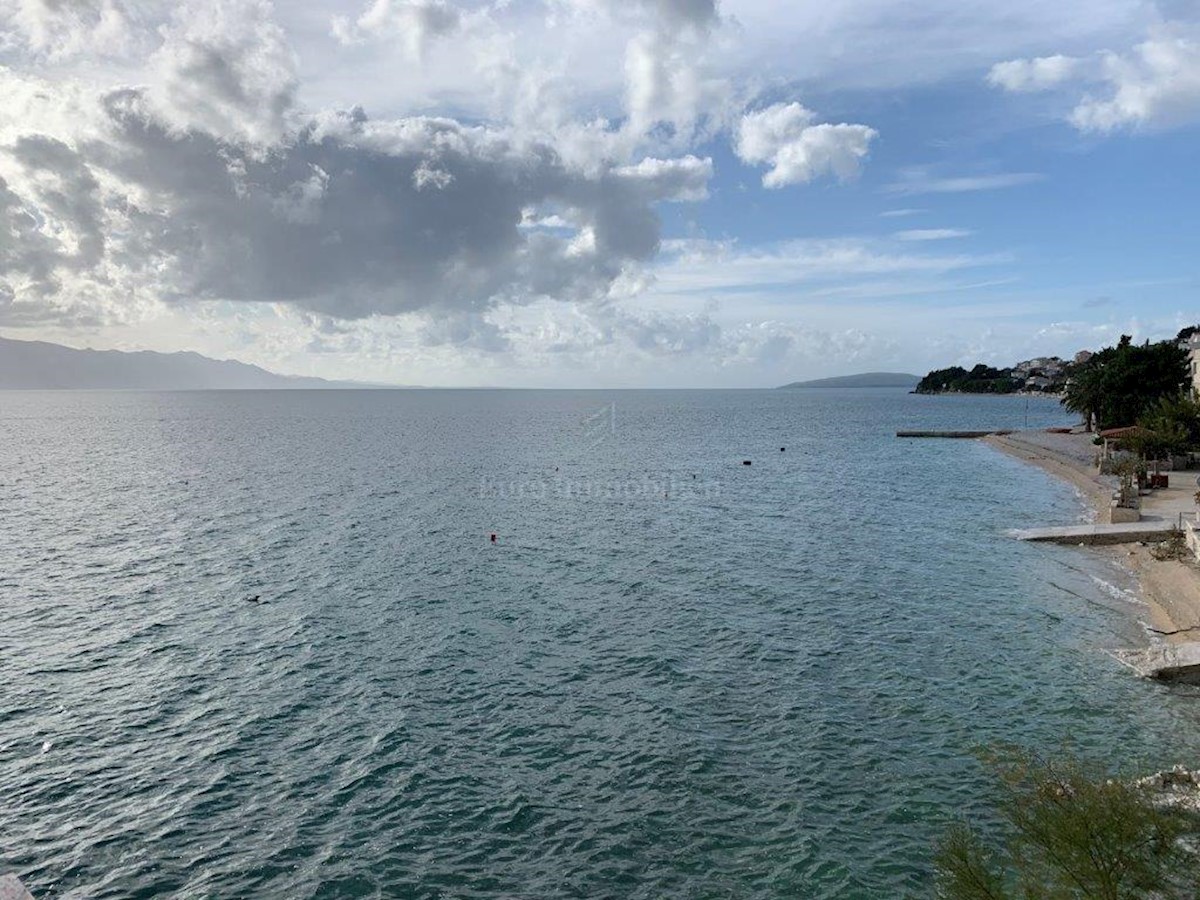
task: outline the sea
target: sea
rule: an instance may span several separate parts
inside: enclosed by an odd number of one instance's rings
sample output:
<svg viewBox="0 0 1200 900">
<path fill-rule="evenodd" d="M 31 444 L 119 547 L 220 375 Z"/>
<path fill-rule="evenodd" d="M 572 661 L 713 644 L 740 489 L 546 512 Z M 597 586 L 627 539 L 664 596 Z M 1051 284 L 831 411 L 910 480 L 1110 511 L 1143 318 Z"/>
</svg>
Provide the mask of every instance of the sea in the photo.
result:
<svg viewBox="0 0 1200 900">
<path fill-rule="evenodd" d="M 1138 679 L 1106 651 L 1146 644 L 1145 609 L 1118 555 L 1018 543 L 1009 529 L 1079 521 L 1086 506 L 1072 488 L 977 441 L 896 439 L 896 430 L 1047 427 L 1072 421 L 1053 399 L 914 395 L 893 388 L 736 391 L 562 391 L 28 392 L 0 394 L 0 864 L 43 898 L 884 898 L 931 895 L 936 841 L 956 821 L 995 831 L 998 782 L 985 757 L 1012 745 L 1051 758 L 1069 754 L 1127 774 L 1200 763 L 1200 693 Z"/>
</svg>

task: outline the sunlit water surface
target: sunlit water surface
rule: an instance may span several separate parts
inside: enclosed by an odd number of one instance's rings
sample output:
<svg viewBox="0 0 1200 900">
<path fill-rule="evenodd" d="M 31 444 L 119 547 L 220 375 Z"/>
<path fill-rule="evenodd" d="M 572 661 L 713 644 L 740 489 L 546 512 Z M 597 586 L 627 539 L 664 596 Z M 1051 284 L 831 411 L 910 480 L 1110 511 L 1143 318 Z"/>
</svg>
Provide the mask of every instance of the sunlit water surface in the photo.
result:
<svg viewBox="0 0 1200 900">
<path fill-rule="evenodd" d="M 976 749 L 1004 741 L 1141 768 L 1199 760 L 1200 697 L 1135 679 L 1102 651 L 1144 641 L 1129 578 L 1107 557 L 1013 542 L 1007 528 L 1076 520 L 1083 507 L 1071 489 L 974 441 L 897 441 L 896 429 L 1038 426 L 1065 422 L 1055 403 L 1018 398 L 914 397 L 898 391 L 705 392 L 0 393 L 0 871 L 17 871 L 39 897 L 888 897 L 929 891 L 932 842 L 956 816 L 988 818 L 995 791 Z"/>
</svg>

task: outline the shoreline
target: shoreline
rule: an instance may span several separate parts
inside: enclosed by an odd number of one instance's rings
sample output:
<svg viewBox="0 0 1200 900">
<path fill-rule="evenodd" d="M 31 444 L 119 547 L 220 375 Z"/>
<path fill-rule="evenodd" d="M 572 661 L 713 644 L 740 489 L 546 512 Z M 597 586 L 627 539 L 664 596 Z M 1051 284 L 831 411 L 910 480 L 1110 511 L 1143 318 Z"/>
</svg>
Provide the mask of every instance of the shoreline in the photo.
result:
<svg viewBox="0 0 1200 900">
<path fill-rule="evenodd" d="M 1145 544 L 1129 544 L 1094 549 L 1127 566 L 1137 579 L 1140 595 L 1147 605 L 1149 621 L 1145 623 L 1153 641 L 1175 644 L 1200 640 L 1200 570 L 1194 563 L 1156 560 Z M 1054 435 L 1039 430 L 988 436 L 982 440 L 998 451 L 1040 469 L 1078 489 L 1088 501 L 1093 521 L 1099 521 L 1107 511 L 1117 481 L 1110 476 L 1098 475 L 1088 458 L 1091 452 L 1088 434 Z M 1146 513 L 1173 517 L 1183 502 L 1179 496 L 1168 496 L 1147 502 Z M 1178 484 L 1170 493 L 1175 495 L 1191 493 Z"/>
</svg>

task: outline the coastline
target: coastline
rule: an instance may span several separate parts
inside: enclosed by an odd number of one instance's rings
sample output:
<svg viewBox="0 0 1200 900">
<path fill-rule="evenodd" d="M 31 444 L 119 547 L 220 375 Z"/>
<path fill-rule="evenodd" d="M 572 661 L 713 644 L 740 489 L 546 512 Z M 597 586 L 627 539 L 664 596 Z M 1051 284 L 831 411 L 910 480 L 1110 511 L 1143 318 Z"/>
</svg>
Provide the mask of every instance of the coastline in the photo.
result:
<svg viewBox="0 0 1200 900">
<path fill-rule="evenodd" d="M 1156 560 L 1144 543 L 1094 549 L 1116 559 L 1129 568 L 1137 578 L 1141 595 L 1148 608 L 1148 628 L 1153 636 L 1167 643 L 1184 643 L 1200 640 L 1200 570 L 1194 563 Z M 1081 434 L 1061 435 L 1037 431 L 988 436 L 984 441 L 998 451 L 1036 467 L 1076 487 L 1088 499 L 1094 522 L 1107 512 L 1116 481 L 1110 476 L 1098 475 L 1091 462 L 1090 436 Z M 1174 517 L 1190 499 L 1191 489 L 1179 483 L 1165 496 L 1148 501 L 1145 508 L 1146 516 Z"/>
</svg>

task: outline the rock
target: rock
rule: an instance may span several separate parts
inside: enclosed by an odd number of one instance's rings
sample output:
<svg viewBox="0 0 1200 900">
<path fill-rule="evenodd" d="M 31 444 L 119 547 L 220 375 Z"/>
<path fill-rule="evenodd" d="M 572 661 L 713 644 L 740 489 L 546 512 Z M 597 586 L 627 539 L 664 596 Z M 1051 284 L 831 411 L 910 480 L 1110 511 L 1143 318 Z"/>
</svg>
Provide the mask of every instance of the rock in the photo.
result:
<svg viewBox="0 0 1200 900">
<path fill-rule="evenodd" d="M 1191 641 L 1182 643 L 1158 645 L 1146 648 L 1109 651 L 1112 656 L 1142 676 L 1168 682 L 1200 684 L 1200 642 Z"/>
<path fill-rule="evenodd" d="M 33 900 L 32 896 L 28 892 L 18 878 L 13 874 L 0 876 L 0 900 Z"/>
<path fill-rule="evenodd" d="M 1136 787 L 1143 788 L 1151 792 L 1153 801 L 1156 805 L 1178 807 L 1200 812 L 1200 771 L 1189 770 L 1180 765 L 1133 782 Z"/>
<path fill-rule="evenodd" d="M 1200 787 L 1200 777 L 1198 773 L 1187 770 L 1182 765 L 1178 765 L 1172 769 L 1158 774 L 1162 787 L 1169 788 L 1180 786 L 1185 786 L 1193 788 Z"/>
</svg>

